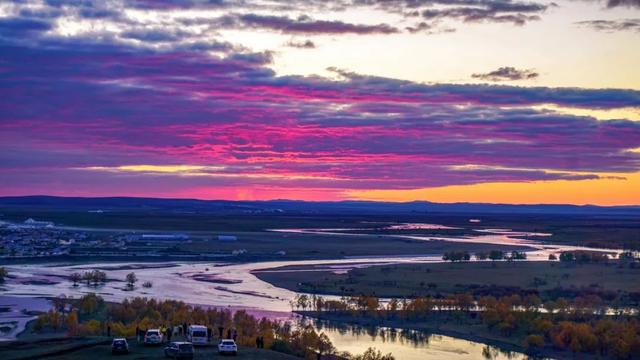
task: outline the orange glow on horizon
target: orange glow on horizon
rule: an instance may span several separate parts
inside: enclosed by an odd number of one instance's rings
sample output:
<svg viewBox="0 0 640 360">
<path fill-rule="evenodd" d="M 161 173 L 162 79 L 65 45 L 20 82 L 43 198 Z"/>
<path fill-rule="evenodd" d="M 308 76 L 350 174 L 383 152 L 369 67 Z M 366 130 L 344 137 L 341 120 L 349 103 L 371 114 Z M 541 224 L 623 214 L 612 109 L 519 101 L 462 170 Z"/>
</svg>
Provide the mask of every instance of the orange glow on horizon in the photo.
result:
<svg viewBox="0 0 640 360">
<path fill-rule="evenodd" d="M 605 178 L 590 180 L 563 180 L 522 182 L 516 183 L 502 182 L 452 186 L 404 190 L 368 190 L 348 191 L 345 197 L 362 200 L 402 202 L 420 200 L 444 203 L 465 202 L 522 204 L 566 204 L 585 205 L 589 204 L 606 206 L 621 205 L 640 205 L 640 172 L 629 174 L 600 174 Z"/>
</svg>

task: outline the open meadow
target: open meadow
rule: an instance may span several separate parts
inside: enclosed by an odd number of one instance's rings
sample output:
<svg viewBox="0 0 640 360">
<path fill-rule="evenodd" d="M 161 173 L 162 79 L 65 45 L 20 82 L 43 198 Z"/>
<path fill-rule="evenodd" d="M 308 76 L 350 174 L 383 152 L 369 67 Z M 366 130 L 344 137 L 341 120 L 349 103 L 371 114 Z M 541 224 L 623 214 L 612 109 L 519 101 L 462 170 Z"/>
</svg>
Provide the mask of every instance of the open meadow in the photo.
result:
<svg viewBox="0 0 640 360">
<path fill-rule="evenodd" d="M 623 301 L 636 304 L 640 301 L 640 267 L 631 267 L 613 262 L 606 264 L 568 264 L 557 262 L 485 262 L 386 265 L 352 269 L 346 273 L 336 273 L 331 270 L 314 271 L 314 266 L 300 266 L 263 270 L 252 272 L 259 278 L 277 286 L 304 293 L 343 295 L 368 295 L 373 294 L 379 297 L 413 297 L 417 296 L 458 294 L 467 292 L 477 295 L 537 294 L 544 299 L 554 299 L 560 297 L 571 297 L 583 294 L 598 294 L 607 299 Z"/>
</svg>

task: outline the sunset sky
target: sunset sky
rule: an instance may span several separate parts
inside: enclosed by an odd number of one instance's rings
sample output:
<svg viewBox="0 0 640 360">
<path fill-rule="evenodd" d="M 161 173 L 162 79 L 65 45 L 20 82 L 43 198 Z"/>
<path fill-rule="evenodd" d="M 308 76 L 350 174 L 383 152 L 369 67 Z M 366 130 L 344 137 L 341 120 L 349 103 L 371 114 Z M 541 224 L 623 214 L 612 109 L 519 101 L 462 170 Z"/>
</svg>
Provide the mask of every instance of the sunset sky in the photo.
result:
<svg viewBox="0 0 640 360">
<path fill-rule="evenodd" d="M 270 0 L 84 0 L 0 1 L 0 195 L 131 196 L 245 200 L 261 199 L 427 201 L 446 202 L 555 203 L 618 205 L 640 204 L 640 0 Z"/>
</svg>

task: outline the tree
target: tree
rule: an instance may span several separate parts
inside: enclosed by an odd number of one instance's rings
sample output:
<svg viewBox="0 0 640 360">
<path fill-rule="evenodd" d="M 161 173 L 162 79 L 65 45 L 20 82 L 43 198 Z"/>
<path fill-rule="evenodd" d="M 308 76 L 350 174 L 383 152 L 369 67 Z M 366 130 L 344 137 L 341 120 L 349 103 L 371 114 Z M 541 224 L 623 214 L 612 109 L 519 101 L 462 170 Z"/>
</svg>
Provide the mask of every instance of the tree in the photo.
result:
<svg viewBox="0 0 640 360">
<path fill-rule="evenodd" d="M 66 295 L 62 294 L 60 296 L 52 298 L 53 307 L 58 311 L 60 312 L 64 311 L 65 308 L 67 303 L 67 299 Z"/>
<path fill-rule="evenodd" d="M 557 256 L 554 254 L 550 254 L 548 258 L 549 261 L 555 261 L 557 260 Z"/>
<path fill-rule="evenodd" d="M 73 282 L 73 286 L 76 287 L 78 286 L 78 281 L 79 283 L 82 279 L 82 275 L 80 273 L 76 272 L 75 272 L 70 275 L 69 279 Z"/>
<path fill-rule="evenodd" d="M 306 294 L 302 294 L 297 296 L 295 302 L 296 300 L 296 305 L 298 309 L 306 310 L 309 306 L 309 298 Z"/>
<path fill-rule="evenodd" d="M 84 272 L 82 275 L 82 280 L 84 280 L 88 286 L 90 285 L 93 278 L 92 273 L 93 272 Z"/>
<path fill-rule="evenodd" d="M 317 341 L 316 349 L 321 357 L 324 354 L 330 354 L 335 352 L 336 350 L 329 338 L 326 334 L 322 333 L 318 336 Z"/>
<path fill-rule="evenodd" d="M 90 271 L 82 273 L 82 280 L 86 281 L 86 282 L 88 286 L 92 284 L 95 286 L 97 286 L 106 282 L 107 278 L 106 273 L 102 271 L 98 270 L 93 270 L 95 271 Z"/>
<path fill-rule="evenodd" d="M 369 347 L 363 354 L 354 356 L 352 360 L 395 360 L 395 359 L 391 353 L 384 355 L 378 350 L 372 347 Z"/>
<path fill-rule="evenodd" d="M 141 285 L 145 288 L 151 288 L 153 285 L 154 284 L 150 281 L 146 281 Z"/>
<path fill-rule="evenodd" d="M 475 254 L 476 261 L 477 260 L 487 260 L 489 256 L 489 255 L 487 252 L 483 251 L 477 251 Z"/>
<path fill-rule="evenodd" d="M 94 293 L 90 293 L 81 297 L 78 303 L 78 307 L 80 312 L 80 315 L 85 316 L 94 315 L 102 311 L 106 308 L 106 305 L 103 298 L 99 296 Z"/>
<path fill-rule="evenodd" d="M 489 259 L 493 261 L 502 260 L 504 257 L 504 252 L 500 250 L 491 250 L 489 254 Z"/>
<path fill-rule="evenodd" d="M 540 335 L 532 334 L 525 337 L 524 342 L 524 346 L 526 349 L 527 353 L 535 353 L 537 352 L 544 347 L 544 337 Z"/>
<path fill-rule="evenodd" d="M 92 275 L 93 281 L 95 286 L 97 286 L 99 284 L 103 284 L 106 282 L 107 278 L 107 276 L 105 272 L 99 270 L 95 270 Z"/>
<path fill-rule="evenodd" d="M 75 310 L 71 312 L 67 318 L 67 330 L 69 335 L 71 336 L 75 336 L 79 334 L 79 328 L 78 315 L 76 310 Z"/>
<path fill-rule="evenodd" d="M 443 255 L 442 259 L 445 261 L 449 261 L 453 262 L 460 261 L 466 261 L 470 260 L 471 257 L 469 253 L 464 251 L 452 251 L 450 252 L 445 252 Z"/>
<path fill-rule="evenodd" d="M 129 289 L 133 289 L 135 284 L 138 280 L 137 277 L 134 272 L 133 272 L 126 274 L 126 278 L 127 286 Z"/>
<path fill-rule="evenodd" d="M 5 267 L 0 267 L 0 283 L 4 283 L 5 279 L 8 275 L 8 272 Z"/>
</svg>

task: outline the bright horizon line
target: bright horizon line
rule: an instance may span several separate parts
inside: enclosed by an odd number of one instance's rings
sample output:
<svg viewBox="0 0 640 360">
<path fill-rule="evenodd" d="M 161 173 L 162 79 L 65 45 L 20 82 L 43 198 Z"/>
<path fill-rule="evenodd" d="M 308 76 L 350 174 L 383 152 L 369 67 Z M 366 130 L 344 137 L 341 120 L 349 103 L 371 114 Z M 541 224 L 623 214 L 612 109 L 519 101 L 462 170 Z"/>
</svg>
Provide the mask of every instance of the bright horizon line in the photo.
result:
<svg viewBox="0 0 640 360">
<path fill-rule="evenodd" d="M 563 206 L 586 207 L 613 208 L 617 208 L 621 207 L 628 208 L 640 207 L 640 204 L 607 205 L 591 204 L 555 203 L 516 203 L 494 202 L 456 201 L 449 202 L 433 201 L 423 199 L 419 199 L 407 201 L 401 200 L 379 200 L 357 199 L 325 200 L 310 200 L 287 198 L 255 199 L 254 200 L 242 199 L 207 198 L 187 197 L 167 197 L 145 196 L 118 195 L 100 196 L 82 196 L 39 194 L 17 195 L 4 195 L 0 194 L 0 199 L 5 198 L 51 197 L 54 198 L 77 199 L 111 199 L 115 198 L 136 199 L 173 200 L 215 201 L 236 202 L 262 202 L 283 201 L 294 202 L 317 203 L 341 203 L 350 202 L 373 203 L 392 203 L 397 204 L 424 203 L 453 205 L 460 204 L 494 205 L 517 206 Z"/>
</svg>

